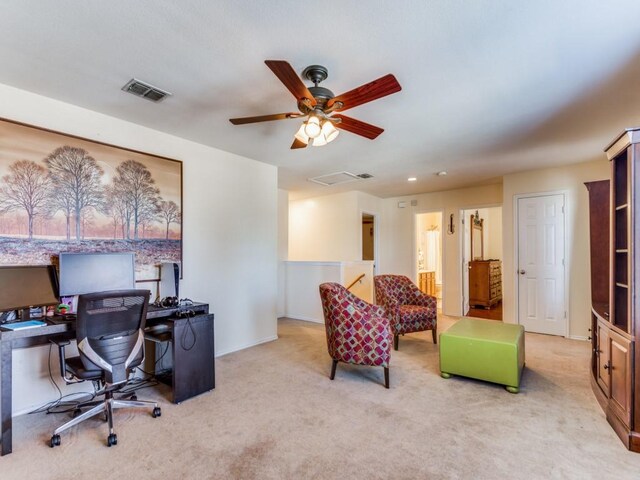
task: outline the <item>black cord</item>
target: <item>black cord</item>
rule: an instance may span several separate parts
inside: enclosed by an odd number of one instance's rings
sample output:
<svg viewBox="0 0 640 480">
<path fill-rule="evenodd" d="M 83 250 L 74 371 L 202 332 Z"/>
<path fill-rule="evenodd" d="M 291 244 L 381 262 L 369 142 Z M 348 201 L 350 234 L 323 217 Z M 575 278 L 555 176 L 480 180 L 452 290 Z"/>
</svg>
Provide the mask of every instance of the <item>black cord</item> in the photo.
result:
<svg viewBox="0 0 640 480">
<path fill-rule="evenodd" d="M 195 345 L 197 340 L 194 326 L 192 324 L 191 318 L 187 318 L 187 323 L 188 329 L 186 327 L 183 331 L 181 341 L 181 345 L 182 349 L 186 351 L 190 351 Z M 190 331 L 193 336 L 193 341 L 189 347 L 186 346 L 186 342 L 187 336 L 188 330 Z"/>
<path fill-rule="evenodd" d="M 27 413 L 32 414 L 46 412 L 47 414 L 52 413 L 61 413 L 75 410 L 77 406 L 83 403 L 92 401 L 95 397 L 95 393 L 87 392 L 75 392 L 70 394 L 64 395 L 53 377 L 51 365 L 51 358 L 52 344 L 49 345 L 48 364 L 48 368 L 49 378 L 51 382 L 55 387 L 58 392 L 58 399 L 48 402 L 41 406 Z M 89 400 L 68 400 L 64 401 L 62 400 L 71 398 L 78 395 L 89 395 Z M 64 410 L 59 411 L 53 410 L 63 406 Z"/>
</svg>

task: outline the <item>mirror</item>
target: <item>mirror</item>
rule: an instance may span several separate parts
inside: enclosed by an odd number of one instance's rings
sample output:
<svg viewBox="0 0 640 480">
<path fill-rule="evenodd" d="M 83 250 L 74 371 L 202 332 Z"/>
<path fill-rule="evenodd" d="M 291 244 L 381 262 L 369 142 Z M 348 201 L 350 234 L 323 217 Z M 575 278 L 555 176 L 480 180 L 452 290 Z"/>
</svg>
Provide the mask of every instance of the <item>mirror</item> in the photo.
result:
<svg viewBox="0 0 640 480">
<path fill-rule="evenodd" d="M 479 218 L 478 212 L 476 210 L 476 214 L 470 216 L 471 230 L 471 240 L 470 244 L 471 250 L 471 260 L 483 260 L 483 221 L 485 220 Z"/>
</svg>

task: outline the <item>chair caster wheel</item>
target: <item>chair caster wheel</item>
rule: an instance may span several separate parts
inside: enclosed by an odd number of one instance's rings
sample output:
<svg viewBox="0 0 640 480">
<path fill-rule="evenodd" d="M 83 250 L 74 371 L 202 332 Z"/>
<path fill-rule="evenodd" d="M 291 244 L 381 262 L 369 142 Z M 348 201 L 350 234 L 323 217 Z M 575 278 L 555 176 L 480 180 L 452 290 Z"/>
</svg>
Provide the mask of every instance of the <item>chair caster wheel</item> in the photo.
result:
<svg viewBox="0 0 640 480">
<path fill-rule="evenodd" d="M 153 418 L 160 417 L 161 415 L 161 409 L 160 407 L 156 407 L 153 409 L 152 416 Z"/>
<path fill-rule="evenodd" d="M 138 399 L 137 395 L 133 394 L 135 395 L 133 395 L 129 398 L 133 401 L 137 401 Z"/>
<path fill-rule="evenodd" d="M 56 446 L 59 446 L 61 443 L 60 436 L 57 434 L 56 434 L 52 436 L 50 440 L 50 447 L 53 448 Z"/>
<path fill-rule="evenodd" d="M 117 438 L 116 434 L 110 434 L 108 437 L 107 441 L 107 445 L 110 447 L 113 445 L 117 445 Z"/>
</svg>

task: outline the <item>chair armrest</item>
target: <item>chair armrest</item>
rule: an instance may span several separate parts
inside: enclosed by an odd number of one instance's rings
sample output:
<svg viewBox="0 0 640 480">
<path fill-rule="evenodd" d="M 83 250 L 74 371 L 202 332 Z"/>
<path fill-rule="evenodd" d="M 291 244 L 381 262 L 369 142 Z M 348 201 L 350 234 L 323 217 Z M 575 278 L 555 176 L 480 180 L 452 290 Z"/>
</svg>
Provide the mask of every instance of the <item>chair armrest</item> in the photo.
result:
<svg viewBox="0 0 640 480">
<path fill-rule="evenodd" d="M 59 364 L 60 372 L 61 376 L 66 384 L 80 383 L 80 381 L 74 380 L 73 377 L 67 379 L 66 360 L 65 347 L 70 345 L 70 340 L 65 338 L 57 337 L 53 337 L 49 339 L 49 342 L 58 346 L 59 356 Z"/>
<path fill-rule="evenodd" d="M 431 307 L 436 308 L 437 300 L 435 296 L 431 296 L 424 293 L 418 290 L 419 294 L 415 295 L 415 305 L 426 307 Z"/>
<path fill-rule="evenodd" d="M 54 344 L 58 346 L 58 347 L 62 347 L 66 346 L 70 344 L 70 340 L 66 339 L 67 338 L 55 337 L 51 337 L 50 339 L 49 337 L 49 342 Z"/>
</svg>

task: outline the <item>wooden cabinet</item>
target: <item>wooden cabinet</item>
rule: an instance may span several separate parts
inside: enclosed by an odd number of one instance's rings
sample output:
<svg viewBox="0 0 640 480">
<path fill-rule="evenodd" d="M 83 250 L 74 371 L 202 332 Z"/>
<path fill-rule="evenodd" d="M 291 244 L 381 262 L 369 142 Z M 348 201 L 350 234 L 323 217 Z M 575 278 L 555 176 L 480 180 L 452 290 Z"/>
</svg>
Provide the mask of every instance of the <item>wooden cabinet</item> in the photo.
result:
<svg viewBox="0 0 640 480">
<path fill-rule="evenodd" d="M 418 285 L 420 290 L 424 293 L 431 296 L 436 296 L 436 290 L 435 271 L 419 271 L 419 280 Z"/>
<path fill-rule="evenodd" d="M 502 285 L 501 262 L 497 260 L 474 260 L 469 263 L 469 304 L 472 306 L 481 306 L 489 308 L 499 302 L 502 298 Z"/>
<path fill-rule="evenodd" d="M 639 348 L 640 322 L 635 320 L 640 312 L 640 256 L 634 254 L 635 239 L 640 240 L 640 218 L 636 218 L 640 210 L 640 129 L 628 129 L 615 139 L 605 150 L 611 166 L 608 197 L 609 208 L 605 208 L 605 182 L 591 182 L 587 184 L 590 201 L 591 279 L 592 315 L 592 388 L 597 399 L 605 412 L 608 421 L 627 448 L 640 453 L 640 352 Z M 603 218 L 605 210 L 609 213 L 608 218 Z M 606 246 L 606 232 L 609 242 Z"/>
</svg>

